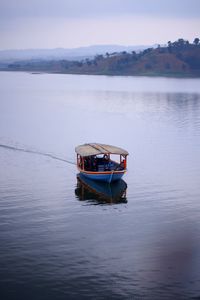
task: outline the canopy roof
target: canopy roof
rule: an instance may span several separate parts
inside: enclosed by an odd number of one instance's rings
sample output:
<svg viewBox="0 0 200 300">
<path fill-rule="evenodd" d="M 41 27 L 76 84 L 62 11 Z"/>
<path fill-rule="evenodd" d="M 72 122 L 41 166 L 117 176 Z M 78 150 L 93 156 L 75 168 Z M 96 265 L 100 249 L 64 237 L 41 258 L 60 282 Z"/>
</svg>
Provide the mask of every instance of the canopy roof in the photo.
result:
<svg viewBox="0 0 200 300">
<path fill-rule="evenodd" d="M 89 144 L 80 145 L 75 148 L 76 153 L 82 156 L 82 157 L 87 156 L 89 156 L 101 154 L 116 154 L 120 155 L 120 154 L 124 155 L 128 155 L 128 152 L 125 150 L 121 148 L 110 145 L 95 143 L 87 143 Z"/>
</svg>

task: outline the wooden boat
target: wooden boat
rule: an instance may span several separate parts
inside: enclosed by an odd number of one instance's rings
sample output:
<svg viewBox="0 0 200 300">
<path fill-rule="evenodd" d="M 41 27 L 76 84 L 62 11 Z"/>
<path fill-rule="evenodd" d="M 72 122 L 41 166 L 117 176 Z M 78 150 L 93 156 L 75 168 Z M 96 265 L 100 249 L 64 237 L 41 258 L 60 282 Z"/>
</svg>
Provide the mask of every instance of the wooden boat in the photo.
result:
<svg viewBox="0 0 200 300">
<path fill-rule="evenodd" d="M 115 181 L 121 179 L 127 170 L 127 158 L 128 152 L 121 148 L 110 145 L 94 143 L 90 143 L 88 144 L 80 145 L 75 148 L 77 155 L 77 167 L 81 174 L 90 179 L 102 181 L 109 182 Z M 118 156 L 118 161 L 114 160 L 112 156 Z"/>
<path fill-rule="evenodd" d="M 126 193 L 127 187 L 127 186 L 126 182 L 122 179 L 109 183 L 100 181 L 92 180 L 86 177 L 82 174 L 78 174 L 77 177 L 77 186 L 75 190 L 75 193 L 77 197 L 80 201 L 84 201 L 84 200 L 100 204 L 114 204 L 127 203 Z"/>
</svg>

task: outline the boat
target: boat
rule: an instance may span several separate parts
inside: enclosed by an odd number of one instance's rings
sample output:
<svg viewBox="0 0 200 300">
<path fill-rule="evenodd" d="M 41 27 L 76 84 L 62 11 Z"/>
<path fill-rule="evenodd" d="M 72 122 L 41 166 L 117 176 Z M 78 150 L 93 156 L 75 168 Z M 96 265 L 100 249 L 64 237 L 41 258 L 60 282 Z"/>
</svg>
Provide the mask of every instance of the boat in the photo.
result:
<svg viewBox="0 0 200 300">
<path fill-rule="evenodd" d="M 98 204 L 114 204 L 127 203 L 126 193 L 127 187 L 127 186 L 126 182 L 122 179 L 115 181 L 110 183 L 106 182 L 92 180 L 86 177 L 82 174 L 78 174 L 77 177 L 77 186 L 75 190 L 75 193 L 77 197 L 80 201 L 90 201 L 91 203 Z"/>
<path fill-rule="evenodd" d="M 110 183 L 117 180 L 120 180 L 127 170 L 127 157 L 129 153 L 125 150 L 121 148 L 115 146 L 103 144 L 95 143 L 89 143 L 80 145 L 75 148 L 75 152 L 77 153 L 77 167 L 80 173 L 81 174 L 90 179 L 95 180 L 102 181 Z M 114 159 L 117 155 L 118 160 Z"/>
</svg>

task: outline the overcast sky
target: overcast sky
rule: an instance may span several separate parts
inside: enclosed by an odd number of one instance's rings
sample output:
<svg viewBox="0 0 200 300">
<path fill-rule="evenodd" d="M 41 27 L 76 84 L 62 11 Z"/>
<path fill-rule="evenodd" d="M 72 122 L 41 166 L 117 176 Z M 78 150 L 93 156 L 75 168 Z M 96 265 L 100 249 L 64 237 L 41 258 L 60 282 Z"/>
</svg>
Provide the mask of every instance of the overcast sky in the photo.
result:
<svg viewBox="0 0 200 300">
<path fill-rule="evenodd" d="M 172 41 L 182 37 L 191 41 L 196 37 L 200 37 L 200 0 L 0 0 L 0 49 L 51 48 L 63 47 L 64 48 L 70 48 L 98 44 L 142 45 L 151 45 L 157 43 L 167 43 L 168 39 Z"/>
</svg>

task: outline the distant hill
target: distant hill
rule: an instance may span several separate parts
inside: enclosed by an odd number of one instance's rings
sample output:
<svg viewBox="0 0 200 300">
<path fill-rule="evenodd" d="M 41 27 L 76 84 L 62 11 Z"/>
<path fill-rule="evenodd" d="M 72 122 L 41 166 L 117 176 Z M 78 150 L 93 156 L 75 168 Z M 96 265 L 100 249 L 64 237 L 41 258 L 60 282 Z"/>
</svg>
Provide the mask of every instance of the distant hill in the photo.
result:
<svg viewBox="0 0 200 300">
<path fill-rule="evenodd" d="M 34 62 L 30 61 L 23 61 L 8 65 L 7 70 L 18 70 L 29 71 L 62 73 L 73 74 L 116 75 L 134 75 L 157 76 L 177 76 L 184 77 L 188 76 L 195 77 L 200 77 L 200 43 L 197 37 L 192 44 L 182 38 L 172 43 L 169 41 L 167 46 L 157 46 L 157 48 L 148 48 L 137 53 L 133 50 L 130 52 L 125 51 L 117 52 L 107 52 L 103 55 L 99 54 L 90 59 L 88 58 L 81 61 L 75 60 L 73 61 L 65 60 L 37 61 Z"/>
<path fill-rule="evenodd" d="M 18 61 L 29 60 L 59 60 L 63 59 L 72 60 L 81 60 L 87 58 L 92 58 L 96 55 L 100 54 L 104 54 L 107 52 L 115 52 L 126 51 L 128 52 L 133 50 L 138 51 L 143 50 L 148 47 L 143 45 L 135 46 L 110 45 L 93 45 L 93 46 L 74 48 L 66 49 L 62 48 L 48 49 L 35 49 L 13 50 L 0 50 L 0 63 L 9 63 Z"/>
</svg>

